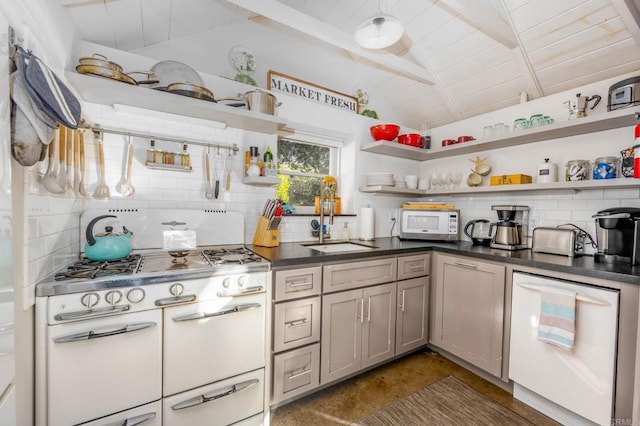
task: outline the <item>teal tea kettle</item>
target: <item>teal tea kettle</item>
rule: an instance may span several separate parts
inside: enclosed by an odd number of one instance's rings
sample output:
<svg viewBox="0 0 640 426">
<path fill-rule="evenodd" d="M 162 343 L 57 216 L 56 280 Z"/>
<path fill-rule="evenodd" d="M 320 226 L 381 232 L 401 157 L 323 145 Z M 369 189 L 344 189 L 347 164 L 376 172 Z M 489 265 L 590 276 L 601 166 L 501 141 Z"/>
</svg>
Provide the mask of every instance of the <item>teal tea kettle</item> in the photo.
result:
<svg viewBox="0 0 640 426">
<path fill-rule="evenodd" d="M 105 218 L 115 218 L 118 216 L 110 215 L 102 215 L 93 219 L 88 225 L 86 231 L 86 235 L 85 254 L 88 259 L 93 260 L 100 261 L 117 260 L 125 257 L 129 255 L 132 249 L 130 238 L 134 234 L 123 226 L 123 233 L 114 232 L 112 226 L 106 226 L 104 231 L 93 236 L 93 228 L 96 222 Z"/>
</svg>

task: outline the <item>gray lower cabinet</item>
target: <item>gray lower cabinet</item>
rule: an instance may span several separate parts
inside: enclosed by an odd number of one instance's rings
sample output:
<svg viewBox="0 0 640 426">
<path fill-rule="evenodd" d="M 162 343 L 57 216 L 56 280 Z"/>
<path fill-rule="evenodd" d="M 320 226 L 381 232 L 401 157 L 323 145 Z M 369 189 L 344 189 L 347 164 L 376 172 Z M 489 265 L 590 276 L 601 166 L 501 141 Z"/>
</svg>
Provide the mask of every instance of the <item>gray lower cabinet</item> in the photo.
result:
<svg viewBox="0 0 640 426">
<path fill-rule="evenodd" d="M 271 403 L 276 404 L 311 390 L 319 386 L 320 367 L 321 283 L 322 270 L 321 265 L 303 268 L 278 270 L 274 272 L 274 292 L 272 336 L 272 369 L 273 377 L 272 384 Z"/>
<path fill-rule="evenodd" d="M 436 259 L 436 268 L 434 286 L 433 323 L 431 343 L 468 362 L 498 377 L 501 375 L 503 338 L 505 287 L 505 266 L 469 258 L 437 254 Z"/>
<path fill-rule="evenodd" d="M 327 383 L 357 372 L 361 369 L 394 357 L 395 344 L 396 282 L 326 295 L 322 296 L 321 383 Z"/>
</svg>

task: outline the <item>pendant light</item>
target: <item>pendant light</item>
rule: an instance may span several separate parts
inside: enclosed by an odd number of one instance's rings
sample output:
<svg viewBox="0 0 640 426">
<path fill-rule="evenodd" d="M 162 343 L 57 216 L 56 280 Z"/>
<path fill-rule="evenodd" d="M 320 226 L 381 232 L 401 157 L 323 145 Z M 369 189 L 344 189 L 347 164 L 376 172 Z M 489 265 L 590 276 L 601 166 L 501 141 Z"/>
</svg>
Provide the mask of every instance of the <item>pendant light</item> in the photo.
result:
<svg viewBox="0 0 640 426">
<path fill-rule="evenodd" d="M 370 49 L 379 49 L 387 47 L 395 43 L 402 37 L 404 30 L 402 25 L 398 19 L 390 15 L 383 13 L 380 7 L 380 0 L 378 2 L 378 11 L 372 16 L 359 25 L 355 32 L 355 40 L 361 46 Z"/>
</svg>

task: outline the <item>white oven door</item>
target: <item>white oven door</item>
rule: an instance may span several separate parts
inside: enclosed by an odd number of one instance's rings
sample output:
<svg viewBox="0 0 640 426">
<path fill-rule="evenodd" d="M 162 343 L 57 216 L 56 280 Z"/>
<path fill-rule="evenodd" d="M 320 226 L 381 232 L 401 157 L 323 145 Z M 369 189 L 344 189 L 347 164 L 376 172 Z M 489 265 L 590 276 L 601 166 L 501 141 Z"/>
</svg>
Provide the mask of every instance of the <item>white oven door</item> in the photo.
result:
<svg viewBox="0 0 640 426">
<path fill-rule="evenodd" d="M 171 396 L 163 399 L 163 425 L 168 426 L 207 425 L 205 426 L 228 425 L 247 419 L 247 424 L 256 424 L 256 415 L 263 412 L 264 396 L 264 369 L 257 370 Z"/>
<path fill-rule="evenodd" d="M 93 421 L 88 423 L 85 423 L 81 426 L 162 426 L 162 405 L 161 400 L 138 407 Z"/>
<path fill-rule="evenodd" d="M 163 395 L 167 396 L 210 383 L 265 366 L 265 311 L 266 297 L 265 293 L 261 293 L 234 298 L 226 297 L 198 303 L 172 307 L 164 309 L 165 340 L 164 345 L 164 374 Z"/>
<path fill-rule="evenodd" d="M 69 425 L 84 422 L 157 400 L 161 398 L 162 317 L 161 309 L 49 326 L 47 332 L 47 395 L 48 425 Z"/>
</svg>

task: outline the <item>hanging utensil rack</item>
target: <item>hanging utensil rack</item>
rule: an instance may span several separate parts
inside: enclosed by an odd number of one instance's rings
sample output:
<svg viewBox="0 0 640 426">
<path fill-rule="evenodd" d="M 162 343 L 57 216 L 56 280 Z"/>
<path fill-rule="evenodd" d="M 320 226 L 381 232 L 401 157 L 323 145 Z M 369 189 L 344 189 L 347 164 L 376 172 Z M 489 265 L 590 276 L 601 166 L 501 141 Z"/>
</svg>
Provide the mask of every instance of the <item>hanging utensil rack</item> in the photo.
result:
<svg viewBox="0 0 640 426">
<path fill-rule="evenodd" d="M 166 136 L 160 136 L 156 135 L 104 128 L 98 125 L 89 126 L 83 121 L 79 128 L 89 130 L 93 132 L 95 138 L 102 140 L 102 135 L 106 133 L 110 134 L 121 135 L 129 138 L 134 137 L 157 141 L 162 141 L 178 143 L 182 145 L 194 145 L 203 146 L 209 148 L 223 149 L 235 155 L 239 148 L 236 144 L 224 144 L 190 140 L 182 138 L 174 138 Z M 149 163 L 145 164 L 149 168 L 176 171 L 190 172 L 193 167 L 173 164 Z"/>
</svg>

